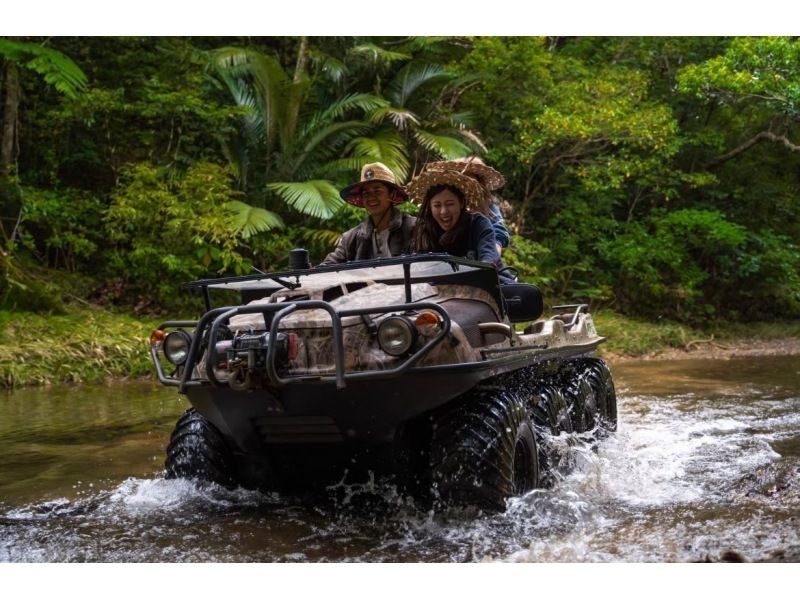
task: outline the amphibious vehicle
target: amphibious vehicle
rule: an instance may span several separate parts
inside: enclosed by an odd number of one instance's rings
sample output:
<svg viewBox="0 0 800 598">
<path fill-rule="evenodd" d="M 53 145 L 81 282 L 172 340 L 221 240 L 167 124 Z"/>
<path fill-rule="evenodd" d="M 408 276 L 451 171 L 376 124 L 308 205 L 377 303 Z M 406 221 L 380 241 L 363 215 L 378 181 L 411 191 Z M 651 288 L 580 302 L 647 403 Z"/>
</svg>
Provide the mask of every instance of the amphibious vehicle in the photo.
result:
<svg viewBox="0 0 800 598">
<path fill-rule="evenodd" d="M 604 338 L 598 335 L 585 304 L 557 306 L 544 318 L 542 295 L 534 284 L 501 284 L 493 266 L 444 254 L 422 254 L 310 268 L 305 251 L 292 250 L 289 271 L 197 281 L 187 285 L 203 295 L 207 312 L 196 321 L 166 321 L 151 335 L 151 354 L 160 383 L 177 387 L 193 406 L 178 420 L 166 451 L 167 478 L 196 478 L 225 485 L 270 489 L 288 489 L 329 484 L 370 472 L 395 479 L 416 496 L 440 505 L 472 505 L 491 510 L 504 509 L 506 499 L 552 482 L 560 463 L 551 448 L 553 435 L 589 432 L 600 436 L 616 428 L 616 396 L 609 368 L 594 353 Z M 235 295 L 215 307 L 226 292 Z"/>
</svg>

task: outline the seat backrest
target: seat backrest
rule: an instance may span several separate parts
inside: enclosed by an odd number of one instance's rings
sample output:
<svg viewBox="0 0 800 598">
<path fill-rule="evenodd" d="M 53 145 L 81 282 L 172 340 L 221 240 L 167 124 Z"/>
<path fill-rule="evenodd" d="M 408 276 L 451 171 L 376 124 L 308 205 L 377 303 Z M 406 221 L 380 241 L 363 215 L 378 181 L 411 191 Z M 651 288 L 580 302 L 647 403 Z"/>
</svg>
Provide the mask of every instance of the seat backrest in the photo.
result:
<svg viewBox="0 0 800 598">
<path fill-rule="evenodd" d="M 544 310 L 541 291 L 534 284 L 520 283 L 513 283 L 509 284 L 501 285 L 501 289 L 508 316 L 511 322 L 525 322 L 535 320 L 541 316 Z"/>
</svg>

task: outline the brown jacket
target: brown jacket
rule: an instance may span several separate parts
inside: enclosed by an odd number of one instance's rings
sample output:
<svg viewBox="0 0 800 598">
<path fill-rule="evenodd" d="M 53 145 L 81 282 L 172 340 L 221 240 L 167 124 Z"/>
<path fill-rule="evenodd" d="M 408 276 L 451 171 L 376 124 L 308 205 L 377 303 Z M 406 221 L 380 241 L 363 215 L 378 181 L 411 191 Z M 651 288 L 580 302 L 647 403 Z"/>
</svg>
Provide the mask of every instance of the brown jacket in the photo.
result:
<svg viewBox="0 0 800 598">
<path fill-rule="evenodd" d="M 374 228 L 371 218 L 368 217 L 364 222 L 345 232 L 339 240 L 334 251 L 327 255 L 320 265 L 336 264 L 351 261 L 365 260 L 374 258 L 372 237 Z M 409 248 L 412 237 L 412 232 L 417 218 L 394 209 L 392 220 L 389 226 L 389 234 L 388 243 L 391 255 L 396 256 L 409 252 Z"/>
</svg>

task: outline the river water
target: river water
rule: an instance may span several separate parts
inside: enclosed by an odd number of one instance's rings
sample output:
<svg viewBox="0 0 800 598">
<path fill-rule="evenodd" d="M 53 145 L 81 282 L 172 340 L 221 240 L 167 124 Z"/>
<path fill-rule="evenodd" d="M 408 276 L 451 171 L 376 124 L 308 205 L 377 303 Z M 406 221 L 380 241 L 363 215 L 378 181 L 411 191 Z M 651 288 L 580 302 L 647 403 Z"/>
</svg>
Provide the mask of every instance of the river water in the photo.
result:
<svg viewBox="0 0 800 598">
<path fill-rule="evenodd" d="M 800 561 L 800 358 L 794 356 L 722 361 L 702 360 L 627 362 L 612 367 L 619 394 L 619 431 L 593 448 L 562 435 L 552 441 L 576 466 L 552 487 L 510 500 L 506 512 L 490 516 L 466 512 L 430 513 L 386 486 L 335 486 L 326 499 L 310 504 L 278 495 L 197 485 L 183 480 L 163 480 L 163 453 L 174 422 L 187 405 L 174 391 L 140 381 L 105 386 L 26 389 L 0 395 L 0 562 L 321 562 L 458 562 L 489 561 L 538 562 L 663 562 L 713 560 Z"/>
</svg>

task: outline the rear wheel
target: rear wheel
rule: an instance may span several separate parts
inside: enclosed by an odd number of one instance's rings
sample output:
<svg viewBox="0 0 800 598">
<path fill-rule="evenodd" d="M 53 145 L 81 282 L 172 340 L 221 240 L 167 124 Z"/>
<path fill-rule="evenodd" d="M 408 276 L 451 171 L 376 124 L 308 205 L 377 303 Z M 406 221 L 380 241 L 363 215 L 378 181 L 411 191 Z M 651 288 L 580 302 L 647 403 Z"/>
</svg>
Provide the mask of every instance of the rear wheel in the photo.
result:
<svg viewBox="0 0 800 598">
<path fill-rule="evenodd" d="M 594 429 L 597 410 L 596 400 L 593 389 L 586 378 L 586 372 L 581 368 L 576 368 L 570 372 L 563 388 L 563 393 L 569 405 L 572 424 L 574 431 L 580 433 Z"/>
<path fill-rule="evenodd" d="M 616 393 L 611 375 L 605 362 L 596 358 L 586 358 L 574 361 L 562 372 L 564 395 L 569 404 L 573 427 L 576 432 L 584 432 L 596 430 L 599 436 L 604 436 L 607 432 L 616 430 L 617 416 Z"/>
<path fill-rule="evenodd" d="M 541 474 L 542 486 L 551 486 L 555 479 L 555 472 L 560 469 L 568 469 L 568 464 L 562 464 L 562 459 L 555 445 L 546 438 L 546 434 L 556 437 L 563 432 L 570 434 L 574 431 L 569 409 L 562 393 L 557 387 L 551 384 L 546 384 L 536 389 L 531 398 L 533 421 L 537 429 L 547 433 L 538 435 L 538 457 Z"/>
<path fill-rule="evenodd" d="M 436 419 L 431 442 L 430 463 L 434 492 L 443 504 L 474 505 L 487 510 L 499 511 L 505 509 L 505 500 L 514 495 L 522 494 L 540 485 L 538 452 L 534 429 L 525 404 L 521 399 L 496 392 L 476 391 Z"/>
<path fill-rule="evenodd" d="M 612 432 L 616 430 L 617 426 L 617 407 L 616 392 L 611 374 L 605 362 L 599 359 L 589 360 L 587 371 L 587 379 L 593 390 L 596 400 L 599 422 L 598 429 L 603 432 Z"/>
<path fill-rule="evenodd" d="M 178 421 L 172 433 L 167 450 L 165 466 L 167 479 L 188 478 L 211 482 L 230 487 L 234 485 L 232 454 L 220 432 L 212 423 L 192 408 L 186 411 Z"/>
</svg>

